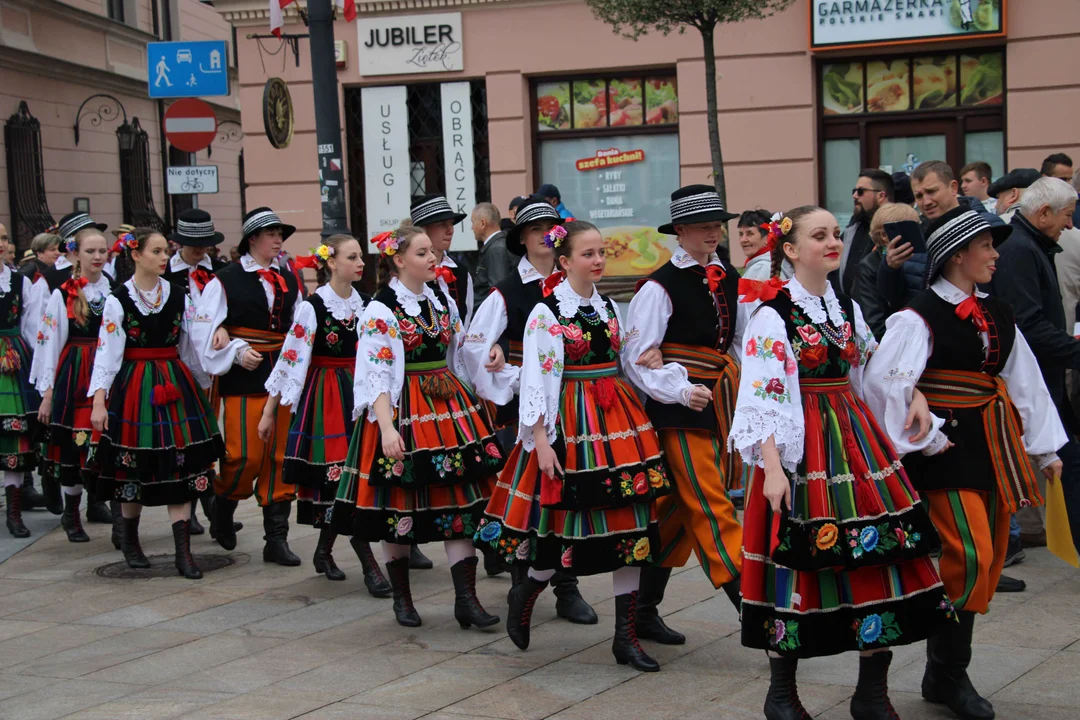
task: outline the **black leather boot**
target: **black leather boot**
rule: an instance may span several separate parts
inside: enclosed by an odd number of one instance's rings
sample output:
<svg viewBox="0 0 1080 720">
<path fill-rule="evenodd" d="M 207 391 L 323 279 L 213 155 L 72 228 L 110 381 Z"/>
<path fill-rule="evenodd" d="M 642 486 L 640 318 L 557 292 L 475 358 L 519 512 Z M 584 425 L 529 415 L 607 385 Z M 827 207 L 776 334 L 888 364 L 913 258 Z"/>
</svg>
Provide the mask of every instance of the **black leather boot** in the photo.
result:
<svg viewBox="0 0 1080 720">
<path fill-rule="evenodd" d="M 61 485 L 54 477 L 51 477 L 46 474 L 42 474 L 40 479 L 41 481 L 41 494 L 43 498 L 45 509 L 52 514 L 60 516 L 63 512 L 63 503 Z"/>
<path fill-rule="evenodd" d="M 889 667 L 893 656 L 892 651 L 880 651 L 868 656 L 859 656 L 859 675 L 856 689 L 850 703 L 850 711 L 854 720 L 900 720 L 888 696 L 887 680 Z"/>
<path fill-rule="evenodd" d="M 22 502 L 22 488 L 13 485 L 9 485 L 4 488 L 5 492 L 6 508 L 6 522 L 7 528 L 13 537 L 18 538 L 25 538 L 30 537 L 31 533 L 24 523 L 22 517 L 21 500 Z"/>
<path fill-rule="evenodd" d="M 771 673 L 770 685 L 768 690 L 764 707 L 764 715 L 767 720 L 811 720 L 811 716 L 802 705 L 798 695 L 796 679 L 797 665 L 797 659 L 782 657 L 769 657 Z"/>
<path fill-rule="evenodd" d="M 507 602 L 509 605 L 511 594 L 514 589 L 522 583 L 527 576 L 528 568 L 527 566 L 520 564 L 511 564 L 509 567 L 509 572 L 511 580 L 511 587 L 507 595 Z"/>
<path fill-rule="evenodd" d="M 78 543 L 82 543 L 89 542 L 90 538 L 83 529 L 80 514 L 80 506 L 82 495 L 76 495 L 64 494 L 63 498 L 64 502 L 64 510 L 61 516 L 61 525 L 65 531 L 69 542 Z"/>
<path fill-rule="evenodd" d="M 422 620 L 413 604 L 409 580 L 410 558 L 400 558 L 386 564 L 387 573 L 392 586 L 393 602 L 393 610 L 397 623 L 406 627 L 418 627 L 422 625 Z"/>
<path fill-rule="evenodd" d="M 144 554 L 139 539 L 139 529 L 140 517 L 130 518 L 124 517 L 122 521 L 123 525 L 123 534 L 121 544 L 121 551 L 129 567 L 136 569 L 145 569 L 150 568 L 151 564 Z"/>
<path fill-rule="evenodd" d="M 263 555 L 264 562 L 271 562 L 286 566 L 299 566 L 303 561 L 289 548 L 287 540 L 289 527 L 289 515 L 291 511 L 291 502 L 277 502 L 263 508 L 265 540 Z"/>
<path fill-rule="evenodd" d="M 958 623 L 948 623 L 943 630 L 927 641 L 927 662 L 922 683 L 922 696 L 929 702 L 946 704 L 949 709 L 962 720 L 993 720 L 995 714 L 991 703 L 976 692 L 966 672 L 972 657 L 971 646 L 975 613 L 967 611 L 957 611 Z"/>
<path fill-rule="evenodd" d="M 662 602 L 672 569 L 655 566 L 645 566 L 640 568 L 640 577 L 637 607 L 637 631 L 639 639 L 645 639 L 668 645 L 680 645 L 686 643 L 686 636 L 668 627 L 660 616 L 658 610 L 658 605 Z"/>
<path fill-rule="evenodd" d="M 112 500 L 109 504 L 112 521 L 111 541 L 117 551 L 121 549 L 123 535 L 123 521 L 121 505 L 120 501 Z"/>
<path fill-rule="evenodd" d="M 349 541 L 361 562 L 364 575 L 364 583 L 370 595 L 377 598 L 391 597 L 393 591 L 391 586 L 384 576 L 375 557 L 369 542 L 361 540 L 355 536 Z"/>
<path fill-rule="evenodd" d="M 21 506 L 23 510 L 28 511 L 44 508 L 46 504 L 44 496 L 34 487 L 32 473 L 28 472 L 24 474 L 24 480 L 21 489 Z"/>
<path fill-rule="evenodd" d="M 495 551 L 489 545 L 485 544 L 480 549 L 484 559 L 484 568 L 487 576 L 492 577 L 506 572 L 507 567 L 501 560 Z"/>
<path fill-rule="evenodd" d="M 612 649 L 613 654 L 618 664 L 622 665 L 629 664 L 637 670 L 645 672 L 656 672 L 660 670 L 660 665 L 641 648 L 637 633 L 637 591 L 615 597 L 616 606 L 615 627 Z"/>
<path fill-rule="evenodd" d="M 190 520 L 181 520 L 172 524 L 172 528 L 175 547 L 175 565 L 179 573 L 188 579 L 201 579 L 203 574 L 196 564 L 190 550 Z"/>
<path fill-rule="evenodd" d="M 237 539 L 234 527 L 233 515 L 239 502 L 218 496 L 214 499 L 213 504 L 212 536 L 223 549 L 230 551 L 236 549 Z"/>
<path fill-rule="evenodd" d="M 410 561 L 409 565 L 410 569 L 421 569 L 425 570 L 433 568 L 433 562 L 421 552 L 417 545 L 412 545 L 409 561 Z"/>
<path fill-rule="evenodd" d="M 530 643 L 531 617 L 536 600 L 548 585 L 548 581 L 540 581 L 527 576 L 511 588 L 508 598 L 508 616 L 506 624 L 507 633 L 514 644 L 520 649 L 527 649 Z"/>
<path fill-rule="evenodd" d="M 196 511 L 198 507 L 198 501 L 192 499 L 189 523 L 189 531 L 190 535 L 203 535 L 206 531 L 199 521 L 197 517 Z"/>
<path fill-rule="evenodd" d="M 324 574 L 329 581 L 342 581 L 346 580 L 346 575 L 336 564 L 332 556 L 332 547 L 337 535 L 328 527 L 322 527 L 313 558 L 313 563 L 315 571 L 320 574 Z"/>
<path fill-rule="evenodd" d="M 735 579 L 723 585 L 722 588 L 730 601 L 733 605 L 738 613 L 741 621 L 741 578 L 735 578 Z"/>
<path fill-rule="evenodd" d="M 86 518 L 88 522 L 104 524 L 110 524 L 112 521 L 112 517 L 106 504 L 97 498 L 96 493 L 88 490 L 86 494 L 87 498 Z"/>
<path fill-rule="evenodd" d="M 215 510 L 216 500 L 216 496 L 210 493 L 204 493 L 200 498 L 200 503 L 204 513 L 209 522 L 208 531 L 212 539 L 217 539 L 216 526 L 216 514 Z M 243 522 L 233 521 L 233 535 L 244 528 Z"/>
<path fill-rule="evenodd" d="M 551 581 L 553 592 L 557 599 L 556 606 L 557 616 L 575 624 L 596 624 L 598 620 L 597 614 L 581 595 L 578 586 L 578 580 L 575 575 L 563 572 L 556 572 Z"/>
<path fill-rule="evenodd" d="M 462 629 L 466 629 L 473 625 L 482 628 L 489 627 L 500 622 L 500 617 L 487 613 L 482 606 L 476 594 L 476 574 L 479 561 L 475 556 L 459 561 L 450 568 L 455 589 L 455 596 L 454 615 Z"/>
</svg>

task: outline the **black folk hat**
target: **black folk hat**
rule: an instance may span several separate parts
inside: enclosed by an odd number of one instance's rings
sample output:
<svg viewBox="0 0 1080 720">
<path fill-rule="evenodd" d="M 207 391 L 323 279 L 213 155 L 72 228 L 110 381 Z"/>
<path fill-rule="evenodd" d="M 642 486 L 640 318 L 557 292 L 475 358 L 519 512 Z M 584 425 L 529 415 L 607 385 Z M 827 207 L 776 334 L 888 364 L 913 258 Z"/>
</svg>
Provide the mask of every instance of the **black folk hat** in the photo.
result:
<svg viewBox="0 0 1080 720">
<path fill-rule="evenodd" d="M 58 228 L 57 232 L 65 241 L 71 239 L 80 231 L 87 228 L 92 227 L 102 232 L 107 230 L 107 224 L 95 222 L 87 212 L 73 212 L 63 217 L 58 224 Z"/>
<path fill-rule="evenodd" d="M 940 273 L 948 259 L 957 252 L 966 247 L 977 237 L 983 233 L 991 233 L 994 248 L 1001 244 L 1011 233 L 1012 227 L 1005 225 L 991 226 L 986 219 L 974 211 L 957 206 L 934 221 L 929 228 L 926 242 L 928 255 L 924 285 L 927 289 Z"/>
<path fill-rule="evenodd" d="M 209 247 L 222 243 L 225 235 L 216 231 L 210 214 L 200 209 L 188 209 L 178 214 L 175 232 L 168 234 L 168 240 L 182 246 L 201 247 Z"/>
<path fill-rule="evenodd" d="M 991 197 L 997 198 L 1001 193 L 1011 189 L 1025 189 L 1031 185 L 1041 177 L 1040 171 L 1030 168 L 1019 168 L 1011 171 L 992 183 L 989 187 L 987 193 Z"/>
<path fill-rule="evenodd" d="M 556 209 L 542 197 L 532 196 L 518 208 L 514 226 L 507 233 L 506 246 L 509 251 L 522 257 L 526 254 L 526 250 L 521 241 L 521 234 L 525 227 L 534 222 L 547 221 L 560 225 L 565 222 Z"/>
<path fill-rule="evenodd" d="M 436 195 L 425 195 L 413 201 L 410 207 L 410 216 L 414 225 L 418 227 L 422 227 L 445 220 L 451 220 L 456 225 L 466 218 L 466 214 L 454 212 L 447 200 L 444 196 Z"/>
<path fill-rule="evenodd" d="M 690 224 L 710 222 L 725 222 L 737 218 L 738 214 L 727 212 L 714 186 L 699 184 L 681 187 L 671 194 L 670 212 L 671 222 L 658 228 L 659 233 L 667 235 L 677 235 L 674 228 L 675 224 Z"/>
<path fill-rule="evenodd" d="M 250 211 L 244 218 L 243 225 L 243 235 L 238 247 L 238 251 L 242 257 L 249 252 L 249 240 L 257 231 L 278 226 L 282 229 L 282 237 L 284 241 L 296 232 L 296 227 L 285 223 L 268 207 L 260 207 Z"/>
</svg>

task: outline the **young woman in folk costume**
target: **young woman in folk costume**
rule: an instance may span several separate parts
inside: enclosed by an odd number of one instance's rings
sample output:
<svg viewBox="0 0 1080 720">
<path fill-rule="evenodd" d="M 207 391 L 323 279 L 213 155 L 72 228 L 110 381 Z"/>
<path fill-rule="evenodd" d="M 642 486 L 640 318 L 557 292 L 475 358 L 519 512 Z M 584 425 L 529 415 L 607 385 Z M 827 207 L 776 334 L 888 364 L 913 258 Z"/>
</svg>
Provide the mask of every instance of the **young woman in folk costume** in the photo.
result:
<svg viewBox="0 0 1080 720">
<path fill-rule="evenodd" d="M 516 273 L 497 284 L 477 311 L 462 346 L 463 358 L 477 395 L 492 403 L 488 413 L 493 416 L 504 447 L 512 445 L 517 432 L 523 341 L 530 312 L 543 300 L 543 282 L 555 269 L 554 249 L 545 244 L 544 236 L 564 220 L 544 198 L 527 198 L 519 208 L 516 223 L 506 237 L 507 248 L 516 255 L 522 255 Z M 550 580 L 556 599 L 556 615 L 576 624 L 597 624 L 598 616 L 580 594 L 577 577 L 569 571 L 558 571 Z M 526 577 L 527 565 L 511 565 L 512 584 L 516 587 Z M 500 556 L 489 543 L 483 543 L 480 548 L 485 551 L 485 566 L 491 557 L 501 565 Z"/>
<path fill-rule="evenodd" d="M 151 566 L 141 549 L 138 532 L 141 507 L 167 505 L 175 544 L 175 564 L 179 573 L 192 580 L 203 577 L 190 552 L 189 520 L 192 500 L 213 489 L 214 465 L 224 453 L 224 446 L 204 389 L 209 386 L 190 335 L 194 308 L 183 290 L 160 278 L 168 266 L 167 241 L 157 230 L 139 229 L 127 242 L 125 261 L 135 270 L 105 301 L 88 394 L 94 398 L 91 419 L 95 434 L 99 495 L 122 502 L 123 534 L 121 549 L 130 567 L 145 568 Z"/>
<path fill-rule="evenodd" d="M 892 655 L 889 647 L 923 640 L 957 618 L 929 556 L 938 538 L 887 437 L 863 401 L 863 370 L 876 344 L 855 302 L 835 294 L 826 276 L 839 265 L 842 242 L 837 220 L 826 210 L 806 205 L 778 220 L 778 237 L 773 253 L 773 280 L 755 290 L 762 303 L 752 314 L 745 335 L 739 396 L 730 436 L 731 445 L 757 469 L 748 489 L 744 521 L 742 644 L 768 651 L 772 675 L 764 712 L 770 720 L 809 718 L 796 693 L 797 659 L 861 650 L 858 680 L 850 710 L 856 720 L 885 720 L 897 717 L 887 695 L 887 674 Z M 917 396 L 905 423 L 919 422 L 918 436 L 928 432 L 930 420 L 924 397 Z M 785 258 L 793 264 L 795 276 L 784 285 L 776 277 Z"/>
<path fill-rule="evenodd" d="M 900 452 L 908 453 L 903 461 L 915 487 L 927 498 L 931 518 L 943 541 L 940 571 L 960 620 L 929 640 L 922 693 L 927 700 L 944 703 L 963 720 L 991 720 L 994 716 L 992 705 L 975 691 L 966 672 L 972 656 L 972 636 L 975 613 L 987 613 L 1005 561 L 1010 515 L 1023 506 L 1042 504 L 1036 481 L 1036 466 L 1050 478 L 1060 475 L 1061 462 L 1054 453 L 1068 441 L 1033 354 L 1014 321 L 1012 310 L 1005 302 L 977 291 L 977 285 L 991 282 L 998 254 L 994 248 L 1012 232 L 1010 227 L 991 227 L 977 213 L 958 207 L 933 221 L 927 243 L 929 255 L 925 289 L 903 310 L 889 318 L 886 333 L 864 376 L 868 401 Z M 903 427 L 913 395 L 922 390 L 934 415 L 934 431 L 916 443 L 907 438 Z"/>
<path fill-rule="evenodd" d="M 422 622 L 412 600 L 409 577 L 411 545 L 443 540 L 456 593 L 454 615 L 462 627 L 489 627 L 500 620 L 484 610 L 475 593 L 477 561 L 471 539 L 497 474 L 503 464 L 503 455 L 478 398 L 459 378 L 464 376 L 460 353 L 455 351 L 462 329 L 456 306 L 428 284 L 435 278 L 435 259 L 429 239 L 421 229 L 411 226 L 375 237 L 381 256 L 380 278 L 388 281 L 363 313 L 356 357 L 353 416 L 360 423 L 354 432 L 333 515 L 333 528 L 365 541 L 382 540 L 398 623 L 412 628 Z"/>
<path fill-rule="evenodd" d="M 364 265 L 360 244 L 349 235 L 334 235 L 318 248 L 311 259 L 298 258 L 298 264 L 313 264 L 319 276 L 319 288 L 298 305 L 291 328 L 275 366 L 264 386 L 269 394 L 258 428 L 261 439 L 270 440 L 279 404 L 292 407 L 292 421 L 286 445 L 283 480 L 298 487 L 297 522 L 321 529 L 313 560 L 315 570 L 330 580 L 343 581 L 346 577 L 333 560 L 332 548 L 336 535 L 331 528 L 331 513 L 353 432 L 353 387 L 359 322 L 369 297 L 360 295 L 351 285 L 362 276 Z M 357 537 L 351 542 L 362 564 L 365 584 L 374 597 L 389 597 L 391 591 L 367 542 Z"/>
<path fill-rule="evenodd" d="M 42 398 L 38 414 L 39 422 L 49 430 L 42 457 L 41 474 L 62 487 L 64 509 L 60 520 L 70 542 L 88 542 L 89 538 L 82 526 L 80 507 L 84 485 L 93 486 L 95 475 L 87 470 L 87 459 L 93 428 L 91 422 L 92 400 L 87 396 L 106 299 L 112 294 L 112 282 L 104 272 L 108 251 L 107 240 L 102 232 L 92 227 L 81 231 L 66 245 L 76 258 L 71 277 L 49 295 L 38 334 L 31 375 Z M 113 523 L 113 544 L 119 549 L 122 524 Z"/>
<path fill-rule="evenodd" d="M 562 271 L 545 280 L 546 298 L 534 307 L 527 321 L 524 339 L 518 440 L 476 533 L 476 542 L 497 549 L 508 562 L 528 566 L 527 577 L 511 591 L 507 630 L 514 644 L 523 649 L 529 646 L 531 613 L 536 600 L 558 568 L 585 575 L 611 572 L 616 601 L 616 631 L 612 649 L 617 662 L 645 671 L 658 671 L 659 665 L 640 648 L 636 633 L 636 601 L 641 567 L 654 562 L 654 548 L 659 546 L 654 499 L 672 490 L 658 438 L 632 388 L 617 375 L 623 327 L 615 304 L 595 290 L 606 264 L 601 234 L 591 223 L 575 221 L 553 227 L 546 235 Z"/>
</svg>

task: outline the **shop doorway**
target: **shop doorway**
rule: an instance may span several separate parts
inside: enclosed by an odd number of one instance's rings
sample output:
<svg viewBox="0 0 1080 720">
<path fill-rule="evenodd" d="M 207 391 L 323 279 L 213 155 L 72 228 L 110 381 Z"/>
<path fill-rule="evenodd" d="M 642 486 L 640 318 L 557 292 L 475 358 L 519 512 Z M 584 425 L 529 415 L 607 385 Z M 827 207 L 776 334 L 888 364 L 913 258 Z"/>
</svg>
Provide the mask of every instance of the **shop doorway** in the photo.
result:
<svg viewBox="0 0 1080 720">
<path fill-rule="evenodd" d="M 956 121 L 928 120 L 924 121 L 874 124 L 868 127 L 867 138 L 868 166 L 879 168 L 889 173 L 902 172 L 910 174 L 919 163 L 928 160 L 943 159 L 951 166 L 956 167 L 959 156 Z"/>
</svg>

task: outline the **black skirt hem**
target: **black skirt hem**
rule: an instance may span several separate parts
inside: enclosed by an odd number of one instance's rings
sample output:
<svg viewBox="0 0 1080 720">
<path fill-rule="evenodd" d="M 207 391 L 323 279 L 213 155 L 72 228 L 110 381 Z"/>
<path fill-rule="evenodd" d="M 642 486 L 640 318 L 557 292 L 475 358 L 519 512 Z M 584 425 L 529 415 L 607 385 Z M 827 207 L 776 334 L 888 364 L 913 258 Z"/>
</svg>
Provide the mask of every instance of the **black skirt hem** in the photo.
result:
<svg viewBox="0 0 1080 720">
<path fill-rule="evenodd" d="M 435 485 L 445 486 L 473 482 L 478 478 L 490 477 L 499 474 L 505 463 L 505 455 L 500 443 L 493 434 L 480 440 L 457 447 L 431 450 L 421 449 L 406 453 L 406 461 L 396 461 L 383 456 L 381 441 L 377 443 L 375 456 L 369 470 L 368 484 L 372 487 L 398 487 L 413 490 Z M 454 464 L 460 458 L 460 464 Z"/>
<path fill-rule="evenodd" d="M 472 540 L 474 531 L 489 501 L 483 497 L 467 507 L 438 509 L 426 509 L 415 511 L 404 511 L 360 508 L 354 506 L 348 532 L 338 532 L 369 542 L 384 541 L 392 543 L 415 545 L 448 540 Z M 399 520 L 406 517 L 412 518 L 412 526 L 406 533 L 399 533 Z M 331 527 L 336 529 L 337 511 L 343 502 L 337 502 L 332 512 Z M 460 529 L 454 528 L 453 521 L 459 515 L 461 519 Z"/>
<path fill-rule="evenodd" d="M 98 477 L 96 484 L 97 496 L 103 500 L 115 500 L 126 503 L 135 503 L 152 507 L 187 503 L 213 491 L 215 476 L 214 468 L 208 468 L 188 476 L 145 482 L 134 479 L 118 479 L 106 477 Z"/>
</svg>

